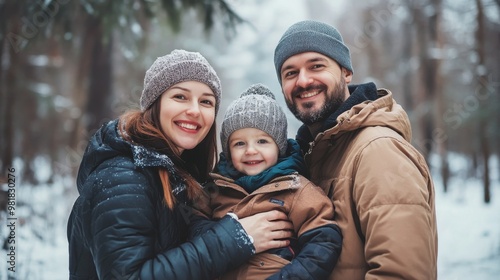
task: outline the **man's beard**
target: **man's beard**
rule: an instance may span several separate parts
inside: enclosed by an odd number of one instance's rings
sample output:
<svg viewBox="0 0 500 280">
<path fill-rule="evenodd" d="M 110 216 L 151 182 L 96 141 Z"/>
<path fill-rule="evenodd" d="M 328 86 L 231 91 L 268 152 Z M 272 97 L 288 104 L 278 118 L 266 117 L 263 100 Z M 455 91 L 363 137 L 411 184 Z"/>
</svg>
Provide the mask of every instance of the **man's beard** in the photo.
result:
<svg viewBox="0 0 500 280">
<path fill-rule="evenodd" d="M 315 123 L 324 121 L 342 105 L 344 101 L 345 89 L 346 85 L 345 81 L 341 76 L 341 80 L 331 92 L 326 93 L 326 85 L 322 84 L 313 84 L 307 87 L 308 88 L 297 87 L 291 92 L 292 100 L 285 99 L 287 105 L 289 109 L 294 115 L 298 119 L 307 125 L 311 125 Z M 306 109 L 301 112 L 298 108 L 293 97 L 305 91 L 310 91 L 312 90 L 316 90 L 325 92 L 325 101 L 319 110 L 309 110 L 314 106 L 314 102 L 306 102 L 301 105 Z"/>
</svg>

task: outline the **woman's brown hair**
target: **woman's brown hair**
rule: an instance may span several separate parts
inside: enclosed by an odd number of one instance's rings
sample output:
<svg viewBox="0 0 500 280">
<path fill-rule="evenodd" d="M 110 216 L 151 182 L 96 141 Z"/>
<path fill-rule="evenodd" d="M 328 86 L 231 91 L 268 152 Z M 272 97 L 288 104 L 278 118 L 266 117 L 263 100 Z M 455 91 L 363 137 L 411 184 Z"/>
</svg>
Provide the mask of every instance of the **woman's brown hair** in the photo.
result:
<svg viewBox="0 0 500 280">
<path fill-rule="evenodd" d="M 175 145 L 168 136 L 161 130 L 160 119 L 160 97 L 151 106 L 143 112 L 139 111 L 132 111 L 124 114 L 120 117 L 119 126 L 120 133 L 126 140 L 155 150 L 160 153 L 168 155 L 173 162 L 178 173 L 186 181 L 188 198 L 192 200 L 195 200 L 203 196 L 203 191 L 200 186 L 199 182 L 202 183 L 208 180 L 209 176 L 209 172 L 213 169 L 216 159 L 217 154 L 216 133 L 216 123 L 215 120 L 207 135 L 194 149 L 186 150 L 180 156 L 175 153 Z M 159 173 L 163 189 L 165 201 L 168 207 L 172 209 L 175 204 L 175 198 L 172 192 L 168 171 L 164 168 L 160 168 Z"/>
</svg>

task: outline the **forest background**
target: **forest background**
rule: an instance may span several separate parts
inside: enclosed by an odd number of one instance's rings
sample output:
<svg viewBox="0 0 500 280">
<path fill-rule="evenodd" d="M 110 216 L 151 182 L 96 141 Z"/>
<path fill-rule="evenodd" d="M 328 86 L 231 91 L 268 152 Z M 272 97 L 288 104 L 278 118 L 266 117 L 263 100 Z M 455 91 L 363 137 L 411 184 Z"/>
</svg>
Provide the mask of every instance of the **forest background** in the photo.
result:
<svg viewBox="0 0 500 280">
<path fill-rule="evenodd" d="M 34 238 L 45 242 L 51 238 L 45 235 L 66 219 L 77 193 L 74 179 L 89 138 L 103 122 L 115 118 L 126 110 L 138 107 L 145 72 L 156 58 L 178 48 L 201 52 L 211 63 L 222 80 L 223 92 L 221 112 L 251 84 L 262 83 L 271 87 L 281 105 L 285 106 L 274 69 L 273 58 L 274 47 L 287 27 L 299 20 L 312 19 L 324 21 L 338 27 L 351 51 L 354 70 L 353 83 L 375 81 L 376 86 L 391 89 L 396 100 L 407 110 L 413 129 L 412 143 L 424 154 L 432 170 L 438 191 L 444 195 L 457 190 L 464 193 L 468 182 L 474 179 L 474 192 L 480 193 L 482 204 L 488 205 L 500 199 L 494 195 L 499 184 L 500 118 L 500 0 L 404 0 L 351 2 L 321 0 L 267 1 L 218 0 L 210 1 L 176 0 L 149 1 L 145 0 L 108 1 L 86 0 L 50 0 L 28 1 L 0 0 L 0 207 L 5 211 L 8 201 L 8 174 L 15 174 L 17 192 L 16 203 L 19 225 L 29 230 Z M 289 123 L 289 137 L 294 137 L 300 123 L 287 111 Z M 21 275 L 34 275 L 26 260 Z M 9 234 L 2 228 L 2 238 Z M 219 125 L 223 114 L 218 114 Z"/>
</svg>

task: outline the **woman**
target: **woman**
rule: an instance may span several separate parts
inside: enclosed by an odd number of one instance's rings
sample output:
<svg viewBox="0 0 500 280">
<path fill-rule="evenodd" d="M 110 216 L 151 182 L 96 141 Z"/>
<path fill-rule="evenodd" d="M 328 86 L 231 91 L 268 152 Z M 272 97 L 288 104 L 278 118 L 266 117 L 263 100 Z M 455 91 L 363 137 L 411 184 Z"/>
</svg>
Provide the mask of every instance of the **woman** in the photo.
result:
<svg viewBox="0 0 500 280">
<path fill-rule="evenodd" d="M 262 213 L 238 221 L 237 217 L 228 216 L 213 224 L 190 211 L 203 192 L 198 182 L 206 181 L 213 167 L 217 153 L 215 117 L 220 103 L 220 81 L 212 67 L 201 54 L 176 49 L 172 53 L 157 59 L 146 73 L 140 102 L 141 110 L 127 113 L 103 126 L 91 139 L 83 157 L 77 180 L 80 195 L 74 205 L 68 223 L 70 279 L 211 279 L 243 263 L 254 254 L 273 248 L 288 246 L 291 226 L 284 214 L 277 211 Z M 196 233 L 196 237 L 188 241 L 187 237 L 190 232 Z"/>
</svg>

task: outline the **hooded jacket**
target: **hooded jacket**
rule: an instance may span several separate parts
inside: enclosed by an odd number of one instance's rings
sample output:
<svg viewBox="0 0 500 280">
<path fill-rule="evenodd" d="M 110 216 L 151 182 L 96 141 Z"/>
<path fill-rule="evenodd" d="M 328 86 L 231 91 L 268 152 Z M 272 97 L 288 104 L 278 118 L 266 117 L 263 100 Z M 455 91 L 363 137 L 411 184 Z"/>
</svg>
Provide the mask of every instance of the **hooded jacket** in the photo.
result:
<svg viewBox="0 0 500 280">
<path fill-rule="evenodd" d="M 233 212 L 239 217 L 245 217 L 261 212 L 273 210 L 279 210 L 285 212 L 293 225 L 296 236 L 291 251 L 295 253 L 291 262 L 279 256 L 289 255 L 281 250 L 274 250 L 254 255 L 246 264 L 227 274 L 222 279 L 321 279 L 327 279 L 340 253 L 342 239 L 339 228 L 333 220 L 334 216 L 334 211 L 332 203 L 322 190 L 297 172 L 304 168 L 299 145 L 294 140 L 288 140 L 287 156 L 279 159 L 277 164 L 255 176 L 244 176 L 235 180 L 215 173 L 211 174 L 215 185 L 211 190 L 211 199 L 210 203 L 213 210 L 212 217 L 216 219 L 222 218 L 229 212 Z M 228 163 L 222 154 L 218 166 L 218 170 L 227 175 Z M 237 182 L 243 183 L 246 187 L 237 184 Z"/>
<path fill-rule="evenodd" d="M 321 187 L 333 201 L 335 208 L 335 217 L 344 237 L 340 258 L 329 279 L 404 279 L 431 280 L 437 278 L 437 231 L 435 209 L 435 193 L 429 170 L 423 157 L 410 143 L 411 137 L 411 129 L 408 117 L 402 107 L 395 102 L 390 91 L 382 89 L 377 91 L 374 83 L 350 87 L 352 97 L 358 91 L 372 91 L 378 95 L 375 101 L 366 100 L 340 113 L 333 123 L 317 135 L 309 144 L 305 155 L 306 164 L 311 174 L 311 181 Z M 310 138 L 309 132 L 303 128 L 299 129 L 298 139 Z"/>
<path fill-rule="evenodd" d="M 105 125 L 92 137 L 83 157 L 77 179 L 79 195 L 74 205 L 68 222 L 69 260 L 70 279 L 213 279 L 224 272 L 241 264 L 253 254 L 254 248 L 240 224 L 231 218 L 225 217 L 202 234 L 187 243 L 187 237 L 190 229 L 196 231 L 200 227 L 206 228 L 208 222 L 192 214 L 189 202 L 185 198 L 185 186 L 181 178 L 176 177 L 174 163 L 165 155 L 144 147 L 132 145 L 121 137 L 117 131 L 117 120 Z M 173 192 L 178 202 L 172 211 L 164 203 L 162 187 L 157 168 L 166 168 L 170 174 Z"/>
</svg>

